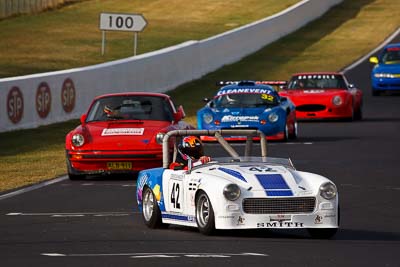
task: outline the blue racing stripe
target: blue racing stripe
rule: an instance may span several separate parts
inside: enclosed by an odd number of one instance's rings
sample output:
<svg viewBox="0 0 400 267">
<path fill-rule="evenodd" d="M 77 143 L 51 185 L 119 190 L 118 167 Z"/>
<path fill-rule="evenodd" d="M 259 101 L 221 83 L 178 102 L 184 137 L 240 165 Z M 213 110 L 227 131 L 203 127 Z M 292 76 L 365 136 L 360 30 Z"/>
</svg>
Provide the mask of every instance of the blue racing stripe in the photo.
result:
<svg viewBox="0 0 400 267">
<path fill-rule="evenodd" d="M 262 187 L 266 190 L 266 194 L 269 196 L 293 196 L 293 193 L 288 185 L 282 176 L 283 175 L 277 174 L 257 174 L 259 175 L 255 175 Z"/>
<path fill-rule="evenodd" d="M 221 167 L 219 167 L 218 170 L 222 171 L 228 174 L 245 182 L 247 182 L 245 178 L 243 177 L 241 173 L 234 170 L 229 169 Z"/>
<path fill-rule="evenodd" d="M 293 196 L 293 194 L 291 190 L 266 190 L 267 196 Z"/>
<path fill-rule="evenodd" d="M 177 220 L 182 221 L 186 221 L 191 222 L 195 221 L 195 220 L 194 216 L 177 215 L 173 214 L 162 213 L 162 218 L 169 219 Z"/>
</svg>

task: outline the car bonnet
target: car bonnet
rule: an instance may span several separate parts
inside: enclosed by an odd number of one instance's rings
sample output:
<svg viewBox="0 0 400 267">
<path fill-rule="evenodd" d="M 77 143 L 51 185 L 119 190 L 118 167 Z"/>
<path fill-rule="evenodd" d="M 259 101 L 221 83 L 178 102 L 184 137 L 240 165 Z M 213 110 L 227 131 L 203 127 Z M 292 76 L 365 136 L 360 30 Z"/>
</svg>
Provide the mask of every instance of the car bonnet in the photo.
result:
<svg viewBox="0 0 400 267">
<path fill-rule="evenodd" d="M 207 172 L 211 175 L 220 177 L 248 189 L 251 188 L 251 191 L 264 191 L 267 196 L 275 197 L 276 196 L 294 196 L 308 192 L 309 190 L 307 185 L 299 175 L 293 175 L 296 170 L 289 169 L 284 166 L 259 163 L 254 164 L 250 163 L 242 163 L 240 164 L 217 164 L 211 168 L 202 168 L 203 173 Z"/>
</svg>

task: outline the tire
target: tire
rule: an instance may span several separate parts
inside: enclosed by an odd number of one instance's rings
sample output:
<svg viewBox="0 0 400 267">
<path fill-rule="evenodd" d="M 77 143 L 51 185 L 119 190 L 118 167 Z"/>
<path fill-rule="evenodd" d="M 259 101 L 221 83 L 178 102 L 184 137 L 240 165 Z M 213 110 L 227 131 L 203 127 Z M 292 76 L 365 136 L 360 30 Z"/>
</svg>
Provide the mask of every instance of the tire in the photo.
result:
<svg viewBox="0 0 400 267">
<path fill-rule="evenodd" d="M 372 95 L 375 96 L 380 96 L 381 95 L 381 91 L 379 90 L 372 89 Z"/>
<path fill-rule="evenodd" d="M 333 237 L 336 233 L 338 230 L 338 228 L 308 228 L 307 230 L 312 238 L 317 239 L 329 239 Z"/>
<path fill-rule="evenodd" d="M 210 235 L 214 233 L 215 231 L 215 221 L 214 212 L 211 203 L 210 199 L 204 191 L 201 191 L 196 199 L 196 220 L 198 228 L 201 233 L 206 235 Z"/>
<path fill-rule="evenodd" d="M 82 174 L 76 174 L 73 167 L 72 167 L 71 163 L 67 157 L 67 170 L 68 176 L 70 180 L 80 180 L 85 179 L 86 176 Z"/>
<path fill-rule="evenodd" d="M 293 129 L 292 133 L 289 133 L 288 138 L 291 139 L 297 139 L 298 135 L 298 124 L 296 120 L 293 124 Z"/>
<path fill-rule="evenodd" d="M 357 120 L 362 120 L 363 116 L 362 111 L 362 104 L 360 104 L 360 105 L 356 111 L 354 115 L 354 119 Z"/>
<path fill-rule="evenodd" d="M 284 129 L 284 135 L 282 140 L 283 142 L 287 142 L 289 138 L 289 130 L 286 122 L 285 124 Z"/>
<path fill-rule="evenodd" d="M 76 175 L 69 173 L 68 172 L 68 176 L 70 180 L 81 180 L 85 178 L 85 176 L 83 175 Z"/>
<path fill-rule="evenodd" d="M 157 201 L 153 192 L 150 188 L 146 186 L 143 191 L 142 210 L 142 217 L 146 226 L 153 229 L 155 228 L 159 228 L 162 226 L 161 213 L 161 212 L 157 203 Z"/>
</svg>

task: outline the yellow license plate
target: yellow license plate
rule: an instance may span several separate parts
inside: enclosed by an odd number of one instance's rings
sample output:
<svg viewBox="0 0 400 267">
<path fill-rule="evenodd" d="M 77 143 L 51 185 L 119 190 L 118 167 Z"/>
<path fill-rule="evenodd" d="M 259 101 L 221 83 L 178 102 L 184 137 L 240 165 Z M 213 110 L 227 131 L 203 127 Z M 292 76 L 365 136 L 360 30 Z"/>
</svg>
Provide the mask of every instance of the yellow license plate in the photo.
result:
<svg viewBox="0 0 400 267">
<path fill-rule="evenodd" d="M 128 170 L 132 169 L 132 163 L 130 162 L 107 162 L 107 168 L 111 170 Z"/>
</svg>

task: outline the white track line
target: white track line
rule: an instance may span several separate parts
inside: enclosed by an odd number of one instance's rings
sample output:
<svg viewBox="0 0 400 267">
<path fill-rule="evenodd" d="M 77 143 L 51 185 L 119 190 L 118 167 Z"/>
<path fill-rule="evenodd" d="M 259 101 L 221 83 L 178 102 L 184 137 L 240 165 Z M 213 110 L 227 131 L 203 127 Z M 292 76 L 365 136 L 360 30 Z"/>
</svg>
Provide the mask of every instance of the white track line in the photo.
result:
<svg viewBox="0 0 400 267">
<path fill-rule="evenodd" d="M 56 183 L 63 181 L 67 179 L 67 176 L 63 176 L 61 177 L 47 181 L 37 184 L 31 186 L 18 190 L 2 195 L 0 195 L 0 200 L 2 200 L 11 197 L 37 189 L 43 187 Z"/>
<path fill-rule="evenodd" d="M 400 28 L 397 30 L 379 46 L 373 50 L 368 54 L 358 60 L 352 64 L 344 68 L 341 72 L 345 73 L 346 72 L 354 68 L 360 64 L 372 55 L 381 49 L 387 44 L 393 40 L 396 36 L 400 34 Z M 0 195 L 0 200 L 20 194 L 40 188 L 48 185 L 62 181 L 68 178 L 66 177 L 68 176 L 64 176 L 59 178 L 42 183 L 32 186 L 19 190 L 2 195 Z M 303 143 L 306 144 L 313 144 L 311 143 Z M 290 143 L 293 144 L 298 144 L 296 143 Z"/>
<path fill-rule="evenodd" d="M 351 70 L 356 67 L 363 62 L 372 55 L 374 54 L 385 46 L 389 43 L 397 36 L 400 34 L 400 28 L 399 28 L 391 35 L 381 44 L 369 53 L 358 60 L 345 68 L 340 71 L 344 73 Z"/>
</svg>

